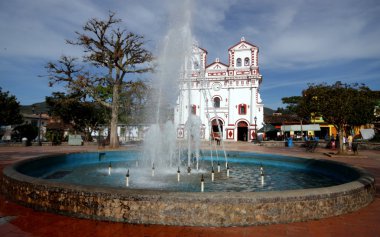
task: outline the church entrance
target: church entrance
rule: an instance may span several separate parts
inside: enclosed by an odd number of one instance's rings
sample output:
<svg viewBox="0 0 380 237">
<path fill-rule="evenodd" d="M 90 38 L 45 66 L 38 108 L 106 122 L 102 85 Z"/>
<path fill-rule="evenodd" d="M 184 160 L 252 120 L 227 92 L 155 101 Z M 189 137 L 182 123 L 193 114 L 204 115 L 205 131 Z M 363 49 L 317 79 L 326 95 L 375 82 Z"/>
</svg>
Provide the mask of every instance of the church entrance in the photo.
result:
<svg viewBox="0 0 380 237">
<path fill-rule="evenodd" d="M 248 141 L 248 124 L 246 122 L 242 121 L 238 123 L 237 134 L 237 140 L 240 141 Z"/>
<path fill-rule="evenodd" d="M 222 120 L 218 119 L 220 128 L 220 133 L 219 135 L 218 123 L 216 119 L 212 120 L 211 124 L 212 128 L 211 132 L 211 136 L 213 139 L 217 137 L 222 137 L 223 135 L 223 124 Z"/>
</svg>

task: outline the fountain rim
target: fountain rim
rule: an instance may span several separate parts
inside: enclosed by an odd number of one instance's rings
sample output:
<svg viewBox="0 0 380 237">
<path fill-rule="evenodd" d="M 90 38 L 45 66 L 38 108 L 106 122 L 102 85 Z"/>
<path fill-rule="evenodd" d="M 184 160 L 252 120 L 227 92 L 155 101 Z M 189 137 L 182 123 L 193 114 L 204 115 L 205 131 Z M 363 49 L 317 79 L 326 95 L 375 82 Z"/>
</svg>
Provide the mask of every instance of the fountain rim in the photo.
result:
<svg viewBox="0 0 380 237">
<path fill-rule="evenodd" d="M 364 169 L 336 161 L 317 159 L 322 162 L 328 162 L 349 167 L 358 172 L 359 176 L 356 180 L 339 185 L 317 188 L 277 191 L 247 192 L 185 192 L 160 190 L 138 189 L 71 184 L 46 180 L 29 176 L 18 172 L 15 168 L 32 160 L 49 158 L 61 154 L 45 155 L 20 161 L 4 168 L 1 185 L 2 192 L 9 198 L 21 204 L 39 210 L 83 218 L 109 221 L 133 223 L 193 226 L 240 226 L 284 223 L 313 220 L 352 212 L 366 206 L 374 200 L 375 194 L 375 178 Z M 81 209 L 88 205 L 81 200 L 89 197 L 93 199 L 99 198 L 105 202 L 104 207 L 95 210 Z M 137 213 L 130 213 L 130 208 L 120 210 L 121 207 L 113 207 L 115 202 L 124 203 L 146 210 Z M 262 215 L 254 218 L 250 215 L 241 213 L 242 206 L 252 211 L 263 211 Z M 292 210 L 307 203 L 308 208 L 313 208 L 313 212 L 305 212 L 305 207 L 299 210 Z M 58 197 L 62 193 L 68 196 L 70 205 Z M 210 210 L 208 206 L 222 210 L 219 214 Z M 118 215 L 119 212 L 128 213 L 128 217 Z M 196 207 L 203 206 L 205 210 L 200 212 Z M 225 213 L 225 209 L 232 210 L 234 214 Z M 176 210 L 181 209 L 180 217 Z M 200 216 L 206 217 L 206 219 L 199 220 Z M 160 202 L 159 208 L 153 206 Z M 152 219 L 151 215 L 156 215 L 156 219 Z M 56 205 L 59 200 L 61 206 Z M 297 157 L 303 159 L 311 158 Z"/>
<path fill-rule="evenodd" d="M 29 159 L 22 160 L 7 166 L 3 170 L 3 174 L 23 182 L 32 182 L 36 184 L 43 185 L 55 186 L 58 188 L 66 188 L 76 190 L 102 190 L 114 193 L 123 194 L 168 194 L 183 194 L 186 196 L 191 196 L 206 195 L 215 193 L 217 196 L 221 194 L 243 194 L 238 196 L 246 196 L 249 194 L 254 194 L 254 196 L 277 196 L 269 194 L 293 194 L 303 196 L 304 190 L 318 194 L 325 193 L 324 191 L 331 193 L 333 188 L 340 192 L 347 189 L 358 188 L 362 185 L 375 180 L 373 176 L 368 172 L 365 169 L 341 162 L 324 159 L 318 159 L 296 156 L 288 156 L 294 158 L 304 159 L 344 166 L 349 168 L 358 173 L 359 178 L 350 182 L 326 187 L 302 189 L 295 189 L 276 191 L 243 192 L 231 192 L 233 191 L 225 192 L 221 191 L 203 192 L 205 193 L 197 192 L 169 191 L 165 190 L 159 190 L 139 188 L 128 188 L 100 186 L 81 184 L 73 184 L 57 181 L 52 181 L 30 176 L 17 171 L 17 167 L 24 165 L 26 163 L 37 160 L 41 160 L 62 155 L 86 153 L 93 153 L 91 152 L 73 152 L 71 153 L 37 156 Z M 249 153 L 253 152 L 246 152 L 238 151 L 236 152 Z M 188 195 L 193 194 L 195 195 Z"/>
</svg>

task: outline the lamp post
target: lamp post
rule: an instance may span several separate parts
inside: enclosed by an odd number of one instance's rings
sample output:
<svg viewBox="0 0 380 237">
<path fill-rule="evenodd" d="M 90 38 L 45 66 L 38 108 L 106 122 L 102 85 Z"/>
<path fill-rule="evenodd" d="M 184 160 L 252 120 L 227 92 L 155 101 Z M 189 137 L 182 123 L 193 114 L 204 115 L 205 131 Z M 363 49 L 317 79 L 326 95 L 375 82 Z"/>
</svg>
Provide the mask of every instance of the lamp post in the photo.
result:
<svg viewBox="0 0 380 237">
<path fill-rule="evenodd" d="M 38 145 L 40 146 L 42 145 L 41 140 L 41 117 L 42 113 L 40 111 L 39 115 L 38 126 Z"/>
<path fill-rule="evenodd" d="M 255 142 L 256 144 L 258 140 L 257 139 L 257 118 L 255 115 L 254 119 L 255 125 Z"/>
</svg>

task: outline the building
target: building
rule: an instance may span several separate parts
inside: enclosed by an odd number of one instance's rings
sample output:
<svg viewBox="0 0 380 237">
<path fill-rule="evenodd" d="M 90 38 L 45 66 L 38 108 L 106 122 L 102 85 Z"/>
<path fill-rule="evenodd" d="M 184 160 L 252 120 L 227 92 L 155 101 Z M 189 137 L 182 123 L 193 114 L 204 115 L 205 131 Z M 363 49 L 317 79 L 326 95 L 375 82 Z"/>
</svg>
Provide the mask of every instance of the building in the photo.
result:
<svg viewBox="0 0 380 237">
<path fill-rule="evenodd" d="M 177 138 L 186 138 L 186 131 L 185 126 L 190 113 L 196 115 L 201 121 L 201 139 L 207 139 L 214 138 L 221 135 L 223 140 L 232 141 L 250 141 L 256 139 L 256 133 L 263 125 L 263 118 L 264 106 L 260 94 L 260 86 L 262 82 L 262 76 L 259 69 L 259 48 L 251 43 L 247 42 L 243 36 L 240 41 L 228 49 L 228 64 L 222 63 L 218 58 L 210 64 L 207 64 L 207 51 L 197 46 L 193 46 L 193 52 L 192 59 L 188 61 L 186 66 L 187 70 L 181 75 L 179 96 L 175 110 L 174 120 L 177 127 Z M 220 125 L 220 135 L 218 127 Z"/>
<path fill-rule="evenodd" d="M 30 124 L 38 128 L 39 130 L 40 141 L 44 141 L 47 139 L 45 138 L 46 132 L 46 127 L 49 123 L 50 119 L 50 117 L 48 114 L 44 113 L 37 114 L 33 113 L 22 113 L 23 118 L 24 120 L 24 124 Z M 10 142 L 12 139 L 12 133 L 14 128 L 20 124 L 16 125 L 13 125 L 3 126 L 4 134 L 1 135 L 3 136 L 0 136 L 0 140 L 3 141 Z M 38 135 L 35 139 L 35 141 L 38 141 Z"/>
</svg>

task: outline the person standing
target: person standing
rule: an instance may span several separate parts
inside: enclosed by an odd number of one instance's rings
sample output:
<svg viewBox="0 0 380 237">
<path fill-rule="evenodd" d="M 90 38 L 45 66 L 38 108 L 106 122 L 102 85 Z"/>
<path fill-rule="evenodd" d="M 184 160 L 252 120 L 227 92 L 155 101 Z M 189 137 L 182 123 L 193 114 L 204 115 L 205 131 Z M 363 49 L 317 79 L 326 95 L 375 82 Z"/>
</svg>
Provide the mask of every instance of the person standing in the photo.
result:
<svg viewBox="0 0 380 237">
<path fill-rule="evenodd" d="M 350 134 L 347 139 L 349 150 L 350 152 L 352 148 L 353 136 Z"/>
</svg>

